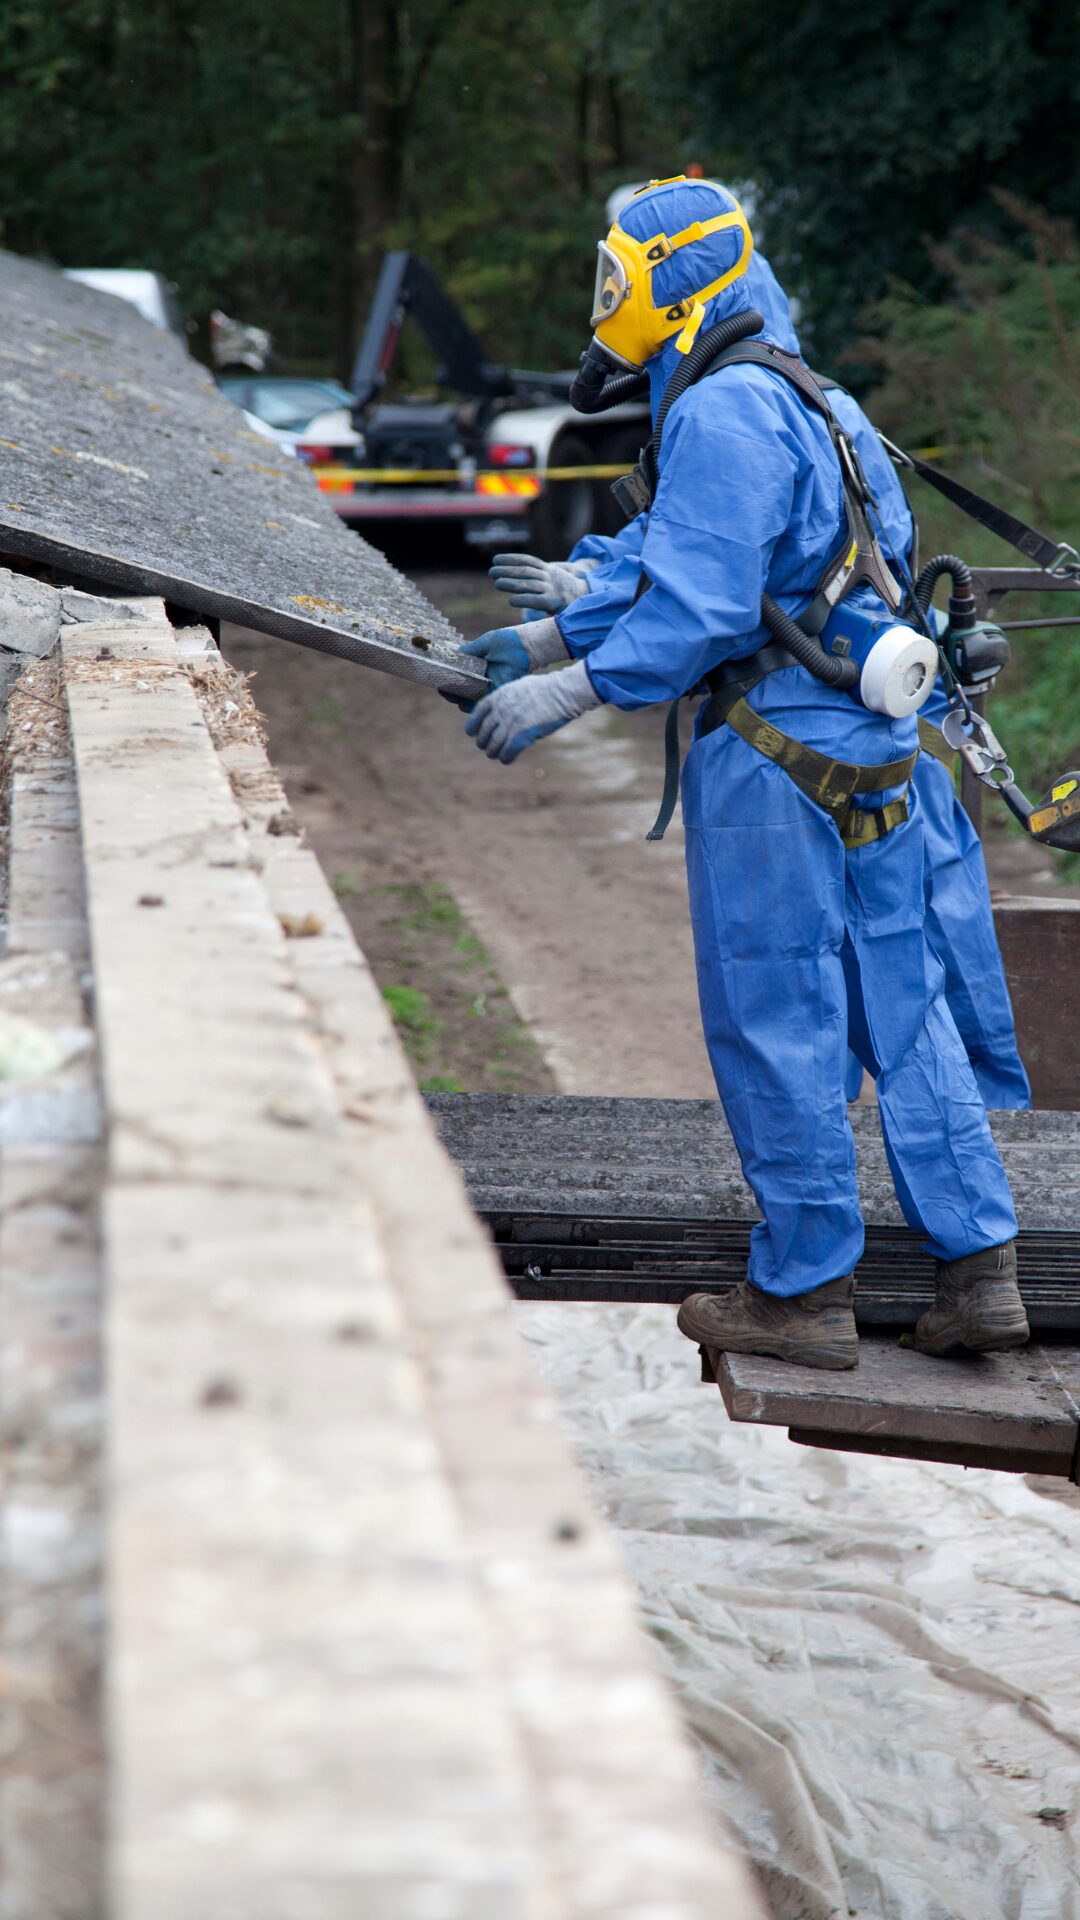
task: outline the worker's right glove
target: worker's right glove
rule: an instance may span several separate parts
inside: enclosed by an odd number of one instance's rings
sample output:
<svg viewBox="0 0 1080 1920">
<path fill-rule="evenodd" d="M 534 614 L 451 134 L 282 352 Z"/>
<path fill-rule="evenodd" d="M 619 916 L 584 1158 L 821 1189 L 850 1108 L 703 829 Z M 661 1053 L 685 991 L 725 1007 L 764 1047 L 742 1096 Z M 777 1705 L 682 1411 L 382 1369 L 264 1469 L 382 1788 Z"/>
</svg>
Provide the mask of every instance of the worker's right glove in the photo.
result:
<svg viewBox="0 0 1080 1920">
<path fill-rule="evenodd" d="M 510 605 L 553 616 L 589 590 L 584 576 L 595 563 L 583 562 L 550 563 L 528 553 L 496 554 L 489 573 L 496 587 L 511 596 Z"/>
<path fill-rule="evenodd" d="M 491 689 L 495 689 L 529 673 L 569 657 L 555 618 L 546 618 L 524 625 L 495 629 L 462 646 L 459 652 L 484 661 Z"/>
<path fill-rule="evenodd" d="M 584 661 L 577 661 L 561 670 L 543 675 L 525 677 L 498 688 L 478 702 L 466 722 L 466 731 L 489 757 L 510 765 L 524 749 L 601 703 L 589 679 Z"/>
</svg>

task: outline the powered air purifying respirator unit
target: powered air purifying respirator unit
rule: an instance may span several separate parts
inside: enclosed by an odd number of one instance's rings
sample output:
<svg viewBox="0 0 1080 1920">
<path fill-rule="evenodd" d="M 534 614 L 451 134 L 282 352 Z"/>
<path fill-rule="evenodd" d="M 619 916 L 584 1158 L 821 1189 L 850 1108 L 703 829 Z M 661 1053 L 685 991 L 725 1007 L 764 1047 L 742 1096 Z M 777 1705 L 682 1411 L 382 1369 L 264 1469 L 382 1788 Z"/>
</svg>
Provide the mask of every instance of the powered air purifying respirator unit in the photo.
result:
<svg viewBox="0 0 1080 1920">
<path fill-rule="evenodd" d="M 920 710 L 931 694 L 940 663 L 936 642 L 888 614 L 873 615 L 843 601 L 830 615 L 821 637 L 825 651 L 835 658 L 849 660 L 858 670 L 858 679 L 846 688 L 850 696 L 870 711 L 899 720 Z"/>
</svg>

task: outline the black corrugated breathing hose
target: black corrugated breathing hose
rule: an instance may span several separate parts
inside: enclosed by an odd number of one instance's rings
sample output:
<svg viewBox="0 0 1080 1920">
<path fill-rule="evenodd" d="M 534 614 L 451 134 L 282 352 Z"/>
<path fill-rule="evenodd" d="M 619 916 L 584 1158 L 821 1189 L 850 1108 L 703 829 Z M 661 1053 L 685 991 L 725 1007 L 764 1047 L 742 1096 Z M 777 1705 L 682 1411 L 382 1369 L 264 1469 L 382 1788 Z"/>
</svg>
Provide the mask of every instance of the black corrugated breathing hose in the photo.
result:
<svg viewBox="0 0 1080 1920">
<path fill-rule="evenodd" d="M 570 404 L 581 413 L 593 414 L 641 397 L 649 390 L 648 374 L 634 369 L 618 374 L 604 350 L 594 341 L 581 357 L 580 369 L 572 384 L 569 395 Z"/>
<path fill-rule="evenodd" d="M 952 588 L 949 604 L 949 625 L 959 630 L 974 623 L 977 612 L 971 571 L 967 564 L 956 555 L 944 554 L 931 559 L 922 569 L 915 584 L 914 595 L 916 602 L 924 616 L 928 613 L 936 581 L 944 574 L 951 576 Z"/>
<path fill-rule="evenodd" d="M 859 679 L 859 667 L 853 660 L 828 654 L 817 635 L 808 635 L 768 594 L 762 596 L 761 608 L 762 618 L 773 637 L 785 647 L 803 667 L 822 682 L 845 691 L 854 687 Z"/>
</svg>

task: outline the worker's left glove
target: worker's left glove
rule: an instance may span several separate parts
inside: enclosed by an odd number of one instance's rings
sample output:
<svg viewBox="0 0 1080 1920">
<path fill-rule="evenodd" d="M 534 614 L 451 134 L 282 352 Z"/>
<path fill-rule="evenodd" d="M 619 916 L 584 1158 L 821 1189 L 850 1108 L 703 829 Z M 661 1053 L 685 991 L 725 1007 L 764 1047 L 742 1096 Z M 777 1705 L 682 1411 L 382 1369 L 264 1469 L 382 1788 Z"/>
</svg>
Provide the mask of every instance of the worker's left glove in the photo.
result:
<svg viewBox="0 0 1080 1920">
<path fill-rule="evenodd" d="M 512 553 L 495 555 L 489 574 L 496 587 L 511 596 L 509 605 L 529 609 L 552 616 L 564 610 L 566 606 L 589 590 L 584 573 L 590 570 L 589 563 L 551 563 L 529 554 Z"/>
<path fill-rule="evenodd" d="M 523 750 L 601 703 L 590 682 L 583 660 L 554 673 L 517 679 L 494 690 L 478 702 L 466 722 L 466 731 L 489 757 L 510 765 Z"/>
<path fill-rule="evenodd" d="M 520 677 L 568 657 L 568 651 L 554 618 L 545 618 L 529 624 L 495 629 L 462 646 L 460 652 L 484 662 L 491 688 L 496 689 Z"/>
</svg>

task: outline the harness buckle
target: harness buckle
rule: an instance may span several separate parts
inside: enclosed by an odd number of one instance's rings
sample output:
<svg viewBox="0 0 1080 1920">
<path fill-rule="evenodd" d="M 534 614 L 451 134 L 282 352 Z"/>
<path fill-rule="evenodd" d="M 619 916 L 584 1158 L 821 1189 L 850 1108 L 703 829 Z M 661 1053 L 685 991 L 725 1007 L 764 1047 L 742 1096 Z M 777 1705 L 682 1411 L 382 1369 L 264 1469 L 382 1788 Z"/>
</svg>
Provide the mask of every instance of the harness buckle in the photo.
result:
<svg viewBox="0 0 1080 1920">
<path fill-rule="evenodd" d="M 1077 550 L 1067 543 L 1062 542 L 1059 547 L 1057 554 L 1046 571 L 1051 575 L 1068 575 L 1080 573 L 1080 555 Z"/>
</svg>

